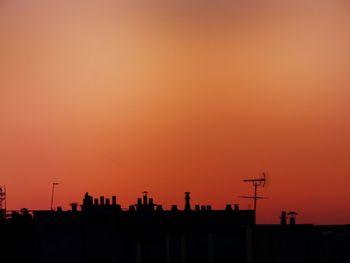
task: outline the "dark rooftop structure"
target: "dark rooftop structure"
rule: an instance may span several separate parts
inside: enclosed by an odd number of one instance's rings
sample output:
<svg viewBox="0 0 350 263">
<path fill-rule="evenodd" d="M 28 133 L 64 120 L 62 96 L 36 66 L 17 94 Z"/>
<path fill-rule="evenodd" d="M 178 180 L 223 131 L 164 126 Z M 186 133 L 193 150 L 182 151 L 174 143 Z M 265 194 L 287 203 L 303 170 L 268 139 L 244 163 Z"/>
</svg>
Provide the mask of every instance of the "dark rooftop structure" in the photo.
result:
<svg viewBox="0 0 350 263">
<path fill-rule="evenodd" d="M 71 203 L 71 209 L 66 212 L 62 209 L 43 211 L 31 211 L 24 209 L 0 220 L 0 244 L 3 250 L 2 257 L 6 262 L 35 262 L 44 263 L 67 262 L 89 262 L 158 263 L 187 263 L 196 262 L 219 263 L 240 262 L 244 263 L 269 262 L 308 262 L 325 263 L 350 262 L 347 250 L 350 246 L 350 226 L 318 226 L 297 224 L 297 213 L 282 211 L 280 225 L 255 225 L 255 210 L 241 210 L 238 205 L 227 204 L 223 210 L 215 210 L 209 205 L 192 205 L 190 192 L 185 192 L 184 204 L 179 207 L 173 204 L 168 210 L 153 200 L 147 192 L 143 192 L 141 197 L 127 209 L 123 209 L 115 196 L 95 198 L 86 193 L 80 206 L 76 203 Z"/>
</svg>

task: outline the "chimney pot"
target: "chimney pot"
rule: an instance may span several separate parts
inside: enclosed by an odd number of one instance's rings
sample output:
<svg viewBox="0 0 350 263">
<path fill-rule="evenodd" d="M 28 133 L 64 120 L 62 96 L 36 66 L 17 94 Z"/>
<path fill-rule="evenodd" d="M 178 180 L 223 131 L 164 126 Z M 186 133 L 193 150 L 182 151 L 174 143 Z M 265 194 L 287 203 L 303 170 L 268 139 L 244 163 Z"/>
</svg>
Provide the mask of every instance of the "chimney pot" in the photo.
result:
<svg viewBox="0 0 350 263">
<path fill-rule="evenodd" d="M 77 203 L 73 203 L 72 202 L 71 207 L 72 212 L 77 212 L 77 205 L 78 207 Z"/>
<path fill-rule="evenodd" d="M 287 215 L 286 211 L 283 211 L 282 210 L 280 219 L 281 225 L 286 225 L 287 223 Z"/>
<path fill-rule="evenodd" d="M 117 205 L 116 196 L 112 196 L 112 204 L 113 206 Z"/>
<path fill-rule="evenodd" d="M 290 225 L 296 225 L 296 216 L 299 214 L 293 211 L 288 213 L 290 222 Z"/>
<path fill-rule="evenodd" d="M 231 204 L 227 204 L 225 210 L 228 211 L 232 211 L 232 208 Z"/>
<path fill-rule="evenodd" d="M 105 205 L 105 200 L 104 196 L 100 196 L 100 204 L 101 206 Z"/>
</svg>

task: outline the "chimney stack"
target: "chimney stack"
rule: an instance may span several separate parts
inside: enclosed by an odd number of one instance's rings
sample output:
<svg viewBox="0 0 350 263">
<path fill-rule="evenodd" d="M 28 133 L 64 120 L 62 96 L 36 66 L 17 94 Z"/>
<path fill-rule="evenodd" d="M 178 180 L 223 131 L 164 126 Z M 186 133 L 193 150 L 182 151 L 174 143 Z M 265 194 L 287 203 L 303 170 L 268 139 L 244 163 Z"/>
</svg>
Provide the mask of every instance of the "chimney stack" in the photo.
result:
<svg viewBox="0 0 350 263">
<path fill-rule="evenodd" d="M 153 198 L 149 198 L 149 207 L 151 211 L 153 211 L 155 206 L 153 200 Z"/>
<path fill-rule="evenodd" d="M 71 203 L 71 208 L 72 212 L 77 212 L 77 208 L 78 204 L 76 203 Z"/>
<path fill-rule="evenodd" d="M 290 225 L 296 225 L 296 216 L 299 214 L 293 211 L 288 213 L 290 222 Z"/>
<path fill-rule="evenodd" d="M 104 196 L 100 196 L 100 205 L 103 206 L 105 205 L 105 200 Z"/>
<path fill-rule="evenodd" d="M 137 211 L 141 211 L 142 207 L 142 198 L 138 198 L 137 201 L 137 206 L 136 204 Z"/>
<path fill-rule="evenodd" d="M 147 198 L 148 193 L 149 192 L 145 191 L 143 193 L 143 204 L 146 205 L 148 204 L 148 196 Z"/>
<path fill-rule="evenodd" d="M 185 209 L 183 210 L 187 211 L 191 211 L 190 198 L 190 192 L 185 192 Z"/>
<path fill-rule="evenodd" d="M 115 206 L 117 205 L 116 196 L 112 196 L 112 205 Z"/>
<path fill-rule="evenodd" d="M 287 215 L 286 211 L 283 211 L 282 210 L 280 219 L 281 225 L 286 225 L 287 223 Z"/>
<path fill-rule="evenodd" d="M 228 211 L 232 211 L 232 208 L 231 204 L 227 204 L 225 210 Z"/>
</svg>

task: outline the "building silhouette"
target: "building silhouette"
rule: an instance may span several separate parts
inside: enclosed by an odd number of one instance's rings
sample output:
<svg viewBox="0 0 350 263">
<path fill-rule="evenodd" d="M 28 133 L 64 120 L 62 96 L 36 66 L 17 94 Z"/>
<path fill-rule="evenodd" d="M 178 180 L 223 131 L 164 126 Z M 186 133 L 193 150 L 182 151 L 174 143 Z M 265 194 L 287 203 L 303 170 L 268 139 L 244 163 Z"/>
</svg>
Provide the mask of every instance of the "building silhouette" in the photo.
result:
<svg viewBox="0 0 350 263">
<path fill-rule="evenodd" d="M 0 220 L 0 243 L 3 262 L 37 262 L 44 263 L 67 262 L 89 262 L 158 263 L 185 263 L 198 262 L 219 263 L 240 262 L 244 263 L 269 262 L 350 262 L 350 258 L 347 250 L 350 246 L 350 225 L 328 226 L 302 225 L 296 223 L 296 212 L 281 212 L 281 224 L 273 225 L 256 225 L 254 210 L 241 210 L 238 206 L 226 205 L 225 210 L 215 210 L 209 205 L 192 205 L 190 193 L 185 193 L 184 204 L 180 210 L 175 204 L 168 210 L 148 196 L 145 191 L 128 209 L 122 209 L 116 197 L 107 198 L 103 196 L 95 198 L 86 193 L 81 206 L 76 203 L 71 204 L 71 209 L 64 212 L 60 207 L 55 211 L 29 211 L 24 209 Z"/>
</svg>

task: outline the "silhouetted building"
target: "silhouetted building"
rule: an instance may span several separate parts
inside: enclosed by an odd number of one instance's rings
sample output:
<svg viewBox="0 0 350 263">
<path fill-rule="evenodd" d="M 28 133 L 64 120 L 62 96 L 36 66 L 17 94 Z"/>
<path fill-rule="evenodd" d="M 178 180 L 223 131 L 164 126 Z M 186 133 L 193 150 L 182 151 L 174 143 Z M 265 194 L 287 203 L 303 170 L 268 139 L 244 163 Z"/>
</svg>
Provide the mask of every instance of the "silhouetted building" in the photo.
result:
<svg viewBox="0 0 350 263">
<path fill-rule="evenodd" d="M 329 263 L 350 262 L 347 250 L 350 246 L 350 226 L 320 226 L 296 224 L 295 212 L 281 212 L 281 225 L 256 225 L 254 220 L 255 216 L 254 210 L 240 210 L 237 205 L 226 205 L 225 210 L 215 210 L 209 205 L 196 205 L 195 210 L 191 208 L 189 191 L 185 193 L 184 210 L 179 210 L 176 205 L 172 205 L 170 210 L 165 210 L 144 192 L 142 196 L 126 210 L 122 209 L 115 196 L 94 198 L 86 192 L 80 210 L 77 203 L 72 203 L 70 211 L 30 211 L 26 209 L 14 213 L 7 219 L 0 220 L 0 239 L 4 262 L 28 262 L 51 263 L 60 262 L 71 263 L 86 262 L 161 263 L 179 263 L 198 262 L 219 263 L 240 262 L 244 263 L 271 262 L 306 262 Z"/>
</svg>

